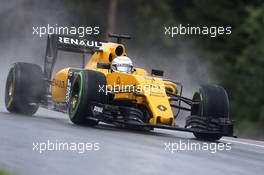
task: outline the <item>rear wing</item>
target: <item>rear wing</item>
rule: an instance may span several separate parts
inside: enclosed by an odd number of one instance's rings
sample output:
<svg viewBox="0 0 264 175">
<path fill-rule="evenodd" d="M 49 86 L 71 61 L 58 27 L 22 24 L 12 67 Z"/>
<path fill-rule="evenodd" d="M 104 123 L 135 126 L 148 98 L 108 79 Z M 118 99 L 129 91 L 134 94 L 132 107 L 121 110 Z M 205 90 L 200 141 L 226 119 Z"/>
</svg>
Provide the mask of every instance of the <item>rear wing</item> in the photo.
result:
<svg viewBox="0 0 264 175">
<path fill-rule="evenodd" d="M 95 52 L 100 52 L 102 51 L 98 49 L 101 47 L 102 43 L 98 41 L 94 41 L 83 38 L 61 35 L 48 35 L 47 42 L 47 46 L 45 55 L 44 68 L 44 74 L 46 78 L 50 80 L 52 75 L 53 70 L 57 59 L 57 55 L 59 50 L 64 51 L 71 52 L 84 53 L 88 53 L 92 54 Z"/>
</svg>

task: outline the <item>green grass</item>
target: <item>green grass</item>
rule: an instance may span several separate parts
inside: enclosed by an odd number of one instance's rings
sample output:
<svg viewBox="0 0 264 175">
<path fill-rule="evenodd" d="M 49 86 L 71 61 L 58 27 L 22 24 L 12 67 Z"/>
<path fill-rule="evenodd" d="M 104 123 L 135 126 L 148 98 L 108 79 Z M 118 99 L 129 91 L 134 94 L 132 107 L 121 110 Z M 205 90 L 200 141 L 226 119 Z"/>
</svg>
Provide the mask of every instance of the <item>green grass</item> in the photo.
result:
<svg viewBox="0 0 264 175">
<path fill-rule="evenodd" d="M 238 123 L 235 123 L 235 131 L 237 135 L 242 137 L 255 139 L 260 140 L 264 140 L 264 134 L 263 126 L 259 123 L 255 123 L 248 120 L 242 120 Z"/>
<path fill-rule="evenodd" d="M 0 175 L 11 175 L 11 174 L 3 170 L 0 170 Z"/>
</svg>

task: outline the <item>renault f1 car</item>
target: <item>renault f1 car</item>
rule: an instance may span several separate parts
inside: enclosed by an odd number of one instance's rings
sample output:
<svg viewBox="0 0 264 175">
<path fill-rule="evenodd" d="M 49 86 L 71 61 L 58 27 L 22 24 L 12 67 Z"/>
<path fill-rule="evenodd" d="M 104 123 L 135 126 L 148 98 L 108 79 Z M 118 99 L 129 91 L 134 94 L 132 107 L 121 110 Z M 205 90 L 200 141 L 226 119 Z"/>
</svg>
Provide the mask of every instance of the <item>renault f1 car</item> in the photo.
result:
<svg viewBox="0 0 264 175">
<path fill-rule="evenodd" d="M 153 130 L 155 128 L 159 128 L 191 132 L 199 139 L 208 140 L 218 140 L 223 136 L 233 136 L 233 122 L 229 116 L 229 101 L 226 91 L 222 87 L 215 85 L 202 85 L 194 94 L 192 99 L 182 96 L 183 87 L 181 83 L 163 78 L 163 71 L 159 70 L 152 70 L 150 74 L 145 69 L 131 67 L 131 72 L 115 71 L 110 67 L 113 61 L 119 57 L 127 55 L 125 46 L 121 42 L 122 39 L 129 39 L 131 36 L 112 34 L 108 36 L 117 38 L 117 42 L 101 42 L 78 38 L 72 36 L 48 35 L 45 59 L 43 70 L 39 65 L 19 62 L 12 65 L 7 77 L 5 99 L 6 109 L 10 112 L 28 115 L 33 115 L 41 107 L 60 112 L 68 113 L 70 119 L 74 124 L 96 126 L 98 122 L 102 122 L 128 128 Z M 67 67 L 53 74 L 53 70 L 57 59 L 58 51 L 78 52 L 84 55 L 90 54 L 91 58 L 85 65 L 85 59 L 83 59 L 83 68 Z M 180 127 L 176 125 L 176 120 L 181 110 L 190 112 L 189 116 L 186 116 L 186 122 L 185 127 Z"/>
</svg>

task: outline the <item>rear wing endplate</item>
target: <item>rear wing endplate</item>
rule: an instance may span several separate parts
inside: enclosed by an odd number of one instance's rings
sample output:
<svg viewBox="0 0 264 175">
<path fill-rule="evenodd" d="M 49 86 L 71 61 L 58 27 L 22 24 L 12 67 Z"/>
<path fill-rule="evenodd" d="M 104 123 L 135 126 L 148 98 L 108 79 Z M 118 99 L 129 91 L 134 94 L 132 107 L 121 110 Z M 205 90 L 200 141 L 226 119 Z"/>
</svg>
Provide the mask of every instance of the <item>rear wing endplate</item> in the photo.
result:
<svg viewBox="0 0 264 175">
<path fill-rule="evenodd" d="M 61 35 L 48 35 L 47 42 L 47 46 L 45 55 L 44 68 L 44 74 L 46 78 L 50 80 L 52 75 L 53 70 L 57 59 L 57 55 L 59 50 L 64 51 L 71 52 L 84 53 L 88 53 L 92 54 L 95 52 L 100 52 L 102 51 L 98 49 L 101 47 L 102 43 L 98 41 L 94 41 L 83 38 Z"/>
</svg>

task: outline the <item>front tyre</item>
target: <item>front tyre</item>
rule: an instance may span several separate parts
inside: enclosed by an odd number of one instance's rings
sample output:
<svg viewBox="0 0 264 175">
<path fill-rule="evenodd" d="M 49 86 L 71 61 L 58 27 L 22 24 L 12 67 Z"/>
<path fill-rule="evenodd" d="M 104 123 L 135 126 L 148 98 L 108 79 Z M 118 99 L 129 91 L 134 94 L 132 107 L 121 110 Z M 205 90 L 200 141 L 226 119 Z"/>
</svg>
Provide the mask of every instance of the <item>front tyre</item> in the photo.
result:
<svg viewBox="0 0 264 175">
<path fill-rule="evenodd" d="M 221 118 L 228 119 L 229 119 L 229 101 L 228 96 L 224 88 L 216 85 L 204 85 L 200 87 L 198 91 L 194 93 L 193 100 L 195 102 L 200 102 L 197 104 L 192 105 L 191 111 L 191 115 L 193 116 L 202 117 L 207 117 L 217 119 Z M 203 133 L 194 132 L 194 136 L 198 139 L 203 140 L 215 141 L 221 139 L 223 135 L 219 134 Z"/>
<path fill-rule="evenodd" d="M 83 70 L 78 73 L 74 79 L 72 84 L 71 87 L 71 91 L 69 101 L 69 106 L 68 110 L 70 119 L 74 124 L 81 125 L 88 125 L 93 126 L 95 125 L 99 122 L 90 118 L 93 117 L 93 113 L 91 107 L 90 102 L 95 102 L 105 104 L 107 101 L 107 96 L 103 93 L 105 92 L 100 91 L 100 87 L 105 87 L 106 85 L 106 78 L 104 74 L 100 72 L 89 70 Z"/>
<path fill-rule="evenodd" d="M 18 63 L 13 64 L 9 71 L 6 83 L 5 94 L 5 105 L 7 110 L 12 113 L 17 113 L 27 115 L 33 115 L 38 109 L 41 98 L 44 93 L 44 76 L 41 67 L 35 64 L 18 62 Z"/>
</svg>

